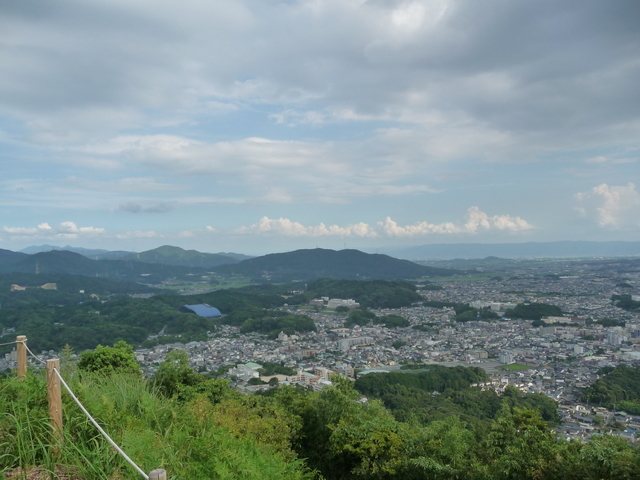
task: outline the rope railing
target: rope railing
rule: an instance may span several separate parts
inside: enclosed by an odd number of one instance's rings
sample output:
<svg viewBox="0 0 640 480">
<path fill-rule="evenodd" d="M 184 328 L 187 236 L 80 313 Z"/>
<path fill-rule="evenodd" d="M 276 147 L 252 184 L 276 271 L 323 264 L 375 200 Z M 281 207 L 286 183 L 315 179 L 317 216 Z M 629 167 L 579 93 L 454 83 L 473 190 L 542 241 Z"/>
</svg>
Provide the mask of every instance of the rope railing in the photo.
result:
<svg viewBox="0 0 640 480">
<path fill-rule="evenodd" d="M 148 480 L 149 476 L 121 449 L 91 415 L 78 399 L 71 389 L 62 377 L 58 370 L 55 367 L 53 370 L 56 375 L 71 397 L 78 406 L 84 413 L 96 428 L 107 440 L 118 453 L 146 480 Z"/>
<path fill-rule="evenodd" d="M 29 348 L 26 343 L 26 339 L 25 341 L 20 342 L 24 344 L 24 348 L 26 348 L 27 352 L 34 358 L 39 362 L 45 365 L 46 365 L 46 361 L 43 360 L 32 352 Z M 16 342 L 16 343 L 20 343 L 18 342 Z"/>
<path fill-rule="evenodd" d="M 146 480 L 166 480 L 166 471 L 163 469 L 155 469 L 148 474 L 137 465 L 117 444 L 98 423 L 88 411 L 73 392 L 59 372 L 59 359 L 54 359 L 45 361 L 40 358 L 31 351 L 26 344 L 27 340 L 25 336 L 18 336 L 16 341 L 7 343 L 6 345 L 16 344 L 19 349 L 17 353 L 18 361 L 18 377 L 24 377 L 26 373 L 26 354 L 27 352 L 38 361 L 46 365 L 47 369 L 47 385 L 49 400 L 49 411 L 54 434 L 60 442 L 62 438 L 62 407 L 60 389 L 60 384 L 65 387 L 67 392 L 93 425 L 106 439 L 115 450 Z"/>
</svg>

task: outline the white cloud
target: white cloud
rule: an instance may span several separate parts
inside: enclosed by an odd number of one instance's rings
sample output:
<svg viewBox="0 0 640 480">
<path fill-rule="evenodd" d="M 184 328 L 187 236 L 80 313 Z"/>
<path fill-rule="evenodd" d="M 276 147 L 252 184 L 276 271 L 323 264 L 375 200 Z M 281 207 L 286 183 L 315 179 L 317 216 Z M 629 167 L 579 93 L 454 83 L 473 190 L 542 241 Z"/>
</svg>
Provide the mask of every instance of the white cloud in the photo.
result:
<svg viewBox="0 0 640 480">
<path fill-rule="evenodd" d="M 393 237 L 408 237 L 435 234 L 473 234 L 477 233 L 481 230 L 505 230 L 514 233 L 533 229 L 534 227 L 520 217 L 512 217 L 508 215 L 497 215 L 490 217 L 476 206 L 467 209 L 467 223 L 463 225 L 459 225 L 449 222 L 434 224 L 422 221 L 412 225 L 400 226 L 388 216 L 384 222 L 379 222 L 378 226 L 384 231 L 386 235 Z"/>
<path fill-rule="evenodd" d="M 602 227 L 615 228 L 631 226 L 640 226 L 640 194 L 636 189 L 634 184 L 630 182 L 625 186 L 611 186 L 605 183 L 592 188 L 590 191 L 576 194 L 575 197 L 579 204 L 577 211 L 580 216 L 594 216 L 597 220 L 598 225 Z"/>
<path fill-rule="evenodd" d="M 474 234 L 480 229 L 492 229 L 505 230 L 513 232 L 523 231 L 533 229 L 533 226 L 526 221 L 519 217 L 512 217 L 508 215 L 495 215 L 490 217 L 485 213 L 481 211 L 478 207 L 475 206 L 468 209 L 467 214 L 468 221 L 463 230 Z"/>
<path fill-rule="evenodd" d="M 105 143 L 84 146 L 83 150 L 98 153 L 122 155 L 141 164 L 157 166 L 181 175 L 208 174 L 252 173 L 257 170 L 268 169 L 284 169 L 306 167 L 323 159 L 327 146 L 321 143 L 298 141 L 279 141 L 256 137 L 251 137 L 235 141 L 209 143 L 173 135 L 147 135 L 143 136 L 119 136 Z"/>
<path fill-rule="evenodd" d="M 129 231 L 121 234 L 117 234 L 115 238 L 121 239 L 144 238 L 153 238 L 159 235 L 154 231 L 146 231 L 136 230 L 134 231 Z"/>
<path fill-rule="evenodd" d="M 335 225 L 326 226 L 323 222 L 316 226 L 305 226 L 300 223 L 284 218 L 274 219 L 270 219 L 266 216 L 261 218 L 259 222 L 248 227 L 241 227 L 235 230 L 235 233 L 244 234 L 256 233 L 260 234 L 269 233 L 278 234 L 288 236 L 345 236 L 372 237 L 378 235 L 370 226 L 364 223 L 355 224 L 342 227 Z"/>
<path fill-rule="evenodd" d="M 37 227 L 10 227 L 4 226 L 1 231 L 8 235 L 13 240 L 37 240 L 48 239 L 52 240 L 59 239 L 69 239 L 102 236 L 106 235 L 106 229 L 93 227 L 78 227 L 76 223 L 69 221 L 63 222 L 56 226 L 52 227 L 46 222 L 38 225 Z"/>
<path fill-rule="evenodd" d="M 307 226 L 286 218 L 272 219 L 263 216 L 259 222 L 250 226 L 236 229 L 234 233 L 245 234 L 278 234 L 286 236 L 333 236 L 356 237 L 409 237 L 433 235 L 468 234 L 475 234 L 482 230 L 499 230 L 514 233 L 533 229 L 534 227 L 525 220 L 519 217 L 512 217 L 508 215 L 496 215 L 491 217 L 476 207 L 471 207 L 467 212 L 467 224 L 459 225 L 449 222 L 434 224 L 424 221 L 409 225 L 401 226 L 389 217 L 373 226 L 363 223 L 352 224 L 344 227 L 333 225 L 328 226 L 323 223 L 316 226 Z"/>
<path fill-rule="evenodd" d="M 224 178 L 243 184 L 255 191 L 253 198 L 272 203 L 291 203 L 298 201 L 340 202 L 348 198 L 382 195 L 404 195 L 416 193 L 435 193 L 439 190 L 422 184 L 404 184 L 404 179 L 427 166 L 422 150 L 407 146 L 406 138 L 386 130 L 368 141 L 364 152 L 357 152 L 351 143 L 338 145 L 334 142 L 312 141 L 284 141 L 253 137 L 235 141 L 209 143 L 180 136 L 166 135 L 121 136 L 102 144 L 82 147 L 95 153 L 106 152 L 126 158 L 142 166 L 151 166 L 173 176 L 212 176 L 219 182 Z M 128 188 L 146 191 L 179 190 L 179 186 L 162 184 L 151 178 L 124 179 L 110 189 L 118 188 L 123 191 Z M 422 166 L 416 167 L 419 158 Z"/>
</svg>

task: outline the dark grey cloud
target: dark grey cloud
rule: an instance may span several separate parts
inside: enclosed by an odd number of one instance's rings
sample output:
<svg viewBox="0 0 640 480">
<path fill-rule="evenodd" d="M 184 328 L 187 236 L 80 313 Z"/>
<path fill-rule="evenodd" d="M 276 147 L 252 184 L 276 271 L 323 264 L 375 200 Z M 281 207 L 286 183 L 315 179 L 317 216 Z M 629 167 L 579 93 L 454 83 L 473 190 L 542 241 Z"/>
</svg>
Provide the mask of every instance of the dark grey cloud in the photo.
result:
<svg viewBox="0 0 640 480">
<path fill-rule="evenodd" d="M 172 210 L 173 210 L 173 208 L 170 204 L 166 203 L 161 203 L 156 205 L 149 207 L 144 210 L 144 212 L 149 213 L 166 213 Z"/>
<path fill-rule="evenodd" d="M 144 208 L 138 203 L 132 202 L 128 202 L 120 205 L 119 208 L 120 210 L 132 213 L 167 213 L 173 210 L 173 206 L 171 204 L 164 202 L 160 203 Z"/>
<path fill-rule="evenodd" d="M 141 205 L 137 203 L 131 202 L 126 202 L 128 203 L 121 204 L 119 207 L 120 210 L 132 213 L 138 213 L 143 210 L 142 209 Z"/>
<path fill-rule="evenodd" d="M 74 120 L 68 110 L 92 108 L 129 109 L 140 114 L 139 125 L 149 109 L 187 109 L 197 116 L 200 103 L 210 98 L 242 102 L 249 100 L 306 108 L 350 109 L 361 115 L 384 115 L 399 119 L 431 110 L 462 116 L 513 133 L 536 131 L 553 136 L 560 129 L 574 129 L 583 136 L 637 117 L 640 38 L 638 3 L 631 1 L 485 1 L 460 0 L 439 2 L 377 1 L 359 6 L 351 2 L 321 2 L 316 9 L 304 2 L 276 3 L 224 2 L 215 5 L 162 2 L 44 2 L 36 8 L 28 2 L 4 2 L 0 28 L 6 56 L 0 69 L 0 107 L 28 121 L 38 114 L 68 114 L 74 128 L 83 129 L 80 118 Z"/>
</svg>

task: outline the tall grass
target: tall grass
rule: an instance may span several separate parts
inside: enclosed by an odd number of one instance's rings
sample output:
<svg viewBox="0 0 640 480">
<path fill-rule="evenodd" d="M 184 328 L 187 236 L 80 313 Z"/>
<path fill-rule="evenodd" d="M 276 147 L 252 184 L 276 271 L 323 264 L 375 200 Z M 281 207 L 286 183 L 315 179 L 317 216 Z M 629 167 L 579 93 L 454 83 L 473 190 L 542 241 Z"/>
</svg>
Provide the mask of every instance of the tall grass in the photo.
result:
<svg viewBox="0 0 640 480">
<path fill-rule="evenodd" d="M 74 376 L 70 385 L 83 404 L 123 450 L 146 472 L 159 468 L 166 468 L 170 479 L 267 479 L 300 480 L 313 478 L 300 460 L 292 459 L 278 446 L 258 441 L 251 435 L 234 435 L 220 425 L 230 424 L 233 418 L 221 422 L 216 416 L 225 415 L 224 411 L 217 410 L 204 396 L 187 403 L 180 403 L 156 394 L 143 379 L 127 376 L 85 376 L 81 378 Z M 0 473 L 20 468 L 23 473 L 35 467 L 49 473 L 50 478 L 56 478 L 55 471 L 60 468 L 73 473 L 73 478 L 87 480 L 124 480 L 141 478 L 139 474 L 115 451 L 63 390 L 63 416 L 64 430 L 62 447 L 56 450 L 51 443 L 53 439 L 46 403 L 46 383 L 42 377 L 30 373 L 29 380 L 7 379 L 0 381 L 0 413 Z"/>
</svg>

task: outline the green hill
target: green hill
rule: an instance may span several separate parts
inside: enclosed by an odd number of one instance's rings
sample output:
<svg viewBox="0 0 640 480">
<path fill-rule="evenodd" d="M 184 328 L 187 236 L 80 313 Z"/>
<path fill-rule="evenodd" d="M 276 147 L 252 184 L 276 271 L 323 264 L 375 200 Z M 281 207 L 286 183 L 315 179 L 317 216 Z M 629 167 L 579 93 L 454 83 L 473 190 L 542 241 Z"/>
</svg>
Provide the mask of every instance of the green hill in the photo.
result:
<svg viewBox="0 0 640 480">
<path fill-rule="evenodd" d="M 344 279 L 384 279 L 388 280 L 421 278 L 422 277 L 451 275 L 459 272 L 455 270 L 441 269 L 419 265 L 406 260 L 401 260 L 381 254 L 369 254 L 356 250 L 343 250 L 337 251 L 317 248 L 298 250 L 286 253 L 272 254 L 245 260 L 236 264 L 219 266 L 214 269 L 221 273 L 231 273 L 242 274 L 259 278 L 263 281 L 282 282 L 296 280 L 307 280 L 325 277 Z"/>
<path fill-rule="evenodd" d="M 7 266 L 14 265 L 24 260 L 28 255 L 23 253 L 10 251 L 5 249 L 0 249 L 0 266 Z"/>
<path fill-rule="evenodd" d="M 250 258 L 241 255 L 238 259 L 238 254 L 202 253 L 195 250 L 185 250 L 179 247 L 166 245 L 151 250 L 135 254 L 130 254 L 122 258 L 125 260 L 133 260 L 146 263 L 207 268 L 220 265 L 236 263 L 244 258 Z"/>
<path fill-rule="evenodd" d="M 178 265 L 169 265 L 146 263 L 129 260 L 93 260 L 74 252 L 54 250 L 30 255 L 19 254 L 23 257 L 9 256 L 0 256 L 0 273 L 9 273 L 13 272 L 46 274 L 55 273 L 64 273 L 76 275 L 83 275 L 106 278 L 113 280 L 142 281 L 143 283 L 156 284 L 167 278 L 174 277 L 185 277 L 191 274 L 205 274 L 207 269 L 196 267 L 190 267 Z"/>
</svg>

